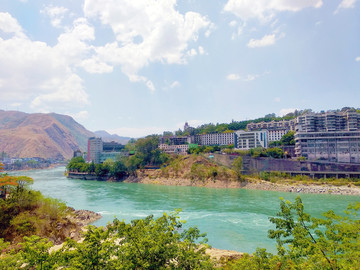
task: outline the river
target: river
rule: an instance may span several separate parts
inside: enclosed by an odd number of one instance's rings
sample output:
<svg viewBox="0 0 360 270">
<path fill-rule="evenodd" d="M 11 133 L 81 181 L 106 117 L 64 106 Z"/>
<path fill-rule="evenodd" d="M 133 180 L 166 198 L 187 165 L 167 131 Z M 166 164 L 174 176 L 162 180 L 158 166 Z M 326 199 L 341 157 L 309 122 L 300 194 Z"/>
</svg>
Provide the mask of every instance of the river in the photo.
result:
<svg viewBox="0 0 360 270">
<path fill-rule="evenodd" d="M 215 248 L 251 253 L 255 251 L 257 247 L 266 247 L 269 251 L 276 252 L 275 241 L 267 238 L 267 231 L 275 227 L 268 221 L 268 216 L 274 216 L 279 210 L 279 197 L 293 201 L 299 194 L 269 191 L 237 189 L 216 189 L 197 187 L 186 187 L 104 182 L 68 179 L 64 175 L 65 167 L 58 167 L 53 169 L 13 172 L 9 173 L 15 175 L 24 175 L 32 177 L 34 181 L 32 189 L 39 190 L 45 195 L 60 199 L 68 205 L 77 209 L 88 209 L 102 214 L 103 218 L 94 223 L 94 225 L 105 225 L 116 217 L 121 220 L 129 221 L 133 219 L 143 218 L 149 215 L 160 216 L 164 212 L 169 212 L 175 209 L 182 209 L 180 218 L 187 221 L 186 226 L 197 226 L 201 232 L 207 232 L 208 243 Z M 320 216 L 322 212 L 332 209 L 337 213 L 342 213 L 348 204 L 360 200 L 360 196 L 329 195 L 323 194 L 300 194 L 305 206 L 305 211 L 315 216 Z"/>
</svg>

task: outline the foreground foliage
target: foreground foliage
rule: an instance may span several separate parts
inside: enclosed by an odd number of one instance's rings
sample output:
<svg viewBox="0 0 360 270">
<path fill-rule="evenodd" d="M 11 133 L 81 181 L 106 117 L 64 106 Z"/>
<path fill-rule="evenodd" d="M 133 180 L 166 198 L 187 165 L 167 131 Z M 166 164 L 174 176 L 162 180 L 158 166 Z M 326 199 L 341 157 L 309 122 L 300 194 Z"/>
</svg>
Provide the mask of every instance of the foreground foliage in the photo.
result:
<svg viewBox="0 0 360 270">
<path fill-rule="evenodd" d="M 9 251 L 2 255 L 0 262 L 0 269 L 17 269 L 21 265 L 26 266 L 22 269 L 57 269 L 61 267 L 65 269 L 187 269 L 213 269 L 213 263 L 209 256 L 205 254 L 206 239 L 195 226 L 188 229 L 182 229 L 183 222 L 178 219 L 177 212 L 168 215 L 166 214 L 156 219 L 152 216 L 138 220 L 134 220 L 129 223 L 115 219 L 113 223 L 105 227 L 88 226 L 83 241 L 78 242 L 68 239 L 60 250 L 49 252 L 53 243 L 36 236 L 28 237 L 19 252 Z M 6 243 L 0 241 L 0 247 L 4 250 Z M 199 239 L 201 244 L 196 243 Z"/>
<path fill-rule="evenodd" d="M 304 206 L 299 196 L 294 203 L 287 201 L 281 200 L 280 207 L 280 211 L 276 217 L 271 217 L 270 221 L 275 224 L 276 229 L 269 231 L 269 237 L 277 240 L 277 255 L 270 254 L 264 249 L 259 249 L 251 256 L 247 254 L 241 259 L 237 261 L 228 263 L 225 269 L 360 269 L 360 221 L 358 215 L 360 207 L 360 201 L 353 205 L 349 205 L 344 216 L 337 215 L 331 210 L 327 212 L 323 213 L 323 218 L 315 218 L 304 212 Z"/>
</svg>

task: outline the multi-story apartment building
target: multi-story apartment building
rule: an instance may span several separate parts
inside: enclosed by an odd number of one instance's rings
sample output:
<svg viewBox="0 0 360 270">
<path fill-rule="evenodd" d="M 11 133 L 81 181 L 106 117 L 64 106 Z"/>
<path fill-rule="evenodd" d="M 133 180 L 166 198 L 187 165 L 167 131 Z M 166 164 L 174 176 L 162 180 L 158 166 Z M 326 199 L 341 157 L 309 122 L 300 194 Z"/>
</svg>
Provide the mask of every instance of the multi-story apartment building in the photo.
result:
<svg viewBox="0 0 360 270">
<path fill-rule="evenodd" d="M 360 163 L 360 114 L 354 111 L 346 111 L 344 112 L 330 112 L 317 114 L 313 113 L 303 115 L 298 117 L 298 123 L 295 138 L 296 145 L 295 150 L 295 155 L 305 157 L 310 160 L 322 159 L 337 162 L 356 163 Z"/>
<path fill-rule="evenodd" d="M 268 146 L 268 132 L 267 130 L 255 131 L 247 131 L 239 130 L 235 132 L 235 140 L 234 144 L 236 149 L 247 150 L 258 147 L 267 148 Z"/>
<path fill-rule="evenodd" d="M 227 133 L 213 133 L 209 134 L 195 135 L 193 141 L 198 144 L 203 145 L 233 145 L 234 143 L 234 132 L 231 132 Z"/>
<path fill-rule="evenodd" d="M 278 141 L 286 134 L 290 131 L 295 131 L 297 119 L 293 119 L 291 120 L 273 121 L 269 122 L 251 123 L 250 122 L 247 126 L 247 131 L 258 131 L 264 129 L 268 130 L 268 140 L 269 142 L 274 141 Z"/>
<path fill-rule="evenodd" d="M 274 121 L 267 122 L 251 123 L 247 124 L 247 131 L 253 131 L 265 129 L 269 131 L 271 130 L 284 129 L 288 130 L 295 131 L 297 119 L 293 119 L 289 120 Z"/>
</svg>

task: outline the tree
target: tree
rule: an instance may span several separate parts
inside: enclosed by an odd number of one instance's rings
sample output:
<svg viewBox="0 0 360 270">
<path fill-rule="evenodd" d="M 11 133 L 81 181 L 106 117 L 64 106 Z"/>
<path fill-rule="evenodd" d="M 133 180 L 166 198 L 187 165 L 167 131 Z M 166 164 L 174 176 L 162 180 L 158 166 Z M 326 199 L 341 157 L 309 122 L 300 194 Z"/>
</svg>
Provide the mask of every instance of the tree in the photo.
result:
<svg viewBox="0 0 360 270">
<path fill-rule="evenodd" d="M 284 135 L 283 136 L 280 141 L 280 144 L 283 145 L 295 145 L 295 131 L 290 131 Z"/>
<path fill-rule="evenodd" d="M 205 252 L 207 248 L 205 234 L 200 234 L 198 227 L 191 227 L 187 229 L 182 228 L 184 221 L 180 221 L 178 217 L 178 211 L 168 214 L 164 214 L 158 218 L 150 216 L 144 219 L 134 220 L 129 223 L 115 219 L 112 223 L 105 227 L 88 226 L 81 242 L 68 239 L 60 250 L 52 253 L 48 252 L 51 245 L 46 245 L 47 240 L 36 237 L 28 238 L 23 251 L 22 261 L 32 267 L 51 269 L 145 269 L 214 269 L 213 262 Z"/>
<path fill-rule="evenodd" d="M 360 201 L 354 204 L 350 204 L 344 214 L 346 215 L 337 215 L 331 210 L 322 214 L 324 218 L 315 218 L 304 212 L 304 206 L 300 197 L 297 197 L 294 203 L 281 199 L 280 206 L 280 210 L 275 217 L 271 217 L 270 220 L 277 228 L 269 230 L 269 237 L 277 240 L 278 255 L 267 253 L 265 249 L 259 249 L 251 256 L 246 255 L 241 259 L 228 265 L 228 269 L 337 269 L 359 269 L 360 263 L 360 222 L 359 217 Z"/>
<path fill-rule="evenodd" d="M 266 151 L 266 155 L 273 158 L 278 158 L 276 159 L 282 158 L 284 157 L 284 153 L 282 149 L 280 148 L 275 147 L 273 148 L 268 148 Z"/>
</svg>

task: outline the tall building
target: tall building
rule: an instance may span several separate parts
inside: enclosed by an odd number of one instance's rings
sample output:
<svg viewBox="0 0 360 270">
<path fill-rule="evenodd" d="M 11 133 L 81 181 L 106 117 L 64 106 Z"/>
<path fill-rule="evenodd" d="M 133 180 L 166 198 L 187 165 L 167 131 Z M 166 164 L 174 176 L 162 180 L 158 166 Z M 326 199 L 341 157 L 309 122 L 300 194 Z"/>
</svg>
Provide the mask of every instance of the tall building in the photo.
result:
<svg viewBox="0 0 360 270">
<path fill-rule="evenodd" d="M 239 130 L 235 132 L 235 144 L 234 144 L 236 149 L 247 150 L 258 147 L 267 148 L 268 146 L 268 132 L 267 130 L 255 131 L 247 131 Z"/>
<path fill-rule="evenodd" d="M 360 114 L 355 111 L 347 111 L 343 112 L 329 112 L 317 114 L 313 113 L 303 115 L 298 117 L 298 123 L 295 136 L 295 152 L 296 156 L 303 156 L 310 160 L 325 160 L 337 162 L 354 163 L 360 163 Z"/>
<path fill-rule="evenodd" d="M 103 143 L 101 138 L 94 137 L 90 137 L 88 140 L 88 144 L 87 159 L 88 162 L 100 163 L 100 159 L 101 153 L 103 150 Z"/>
</svg>

